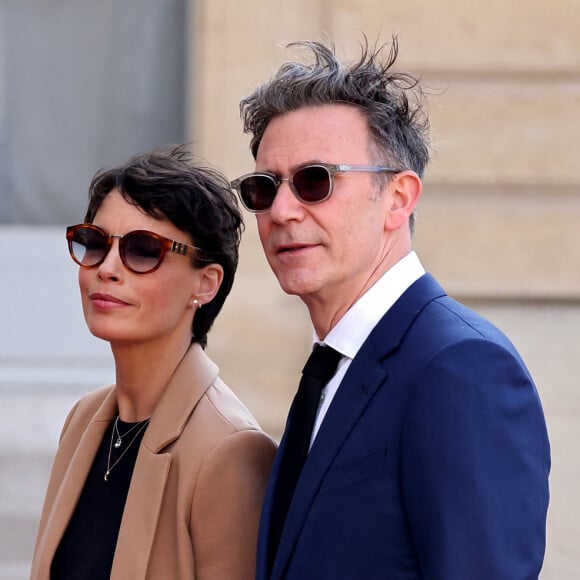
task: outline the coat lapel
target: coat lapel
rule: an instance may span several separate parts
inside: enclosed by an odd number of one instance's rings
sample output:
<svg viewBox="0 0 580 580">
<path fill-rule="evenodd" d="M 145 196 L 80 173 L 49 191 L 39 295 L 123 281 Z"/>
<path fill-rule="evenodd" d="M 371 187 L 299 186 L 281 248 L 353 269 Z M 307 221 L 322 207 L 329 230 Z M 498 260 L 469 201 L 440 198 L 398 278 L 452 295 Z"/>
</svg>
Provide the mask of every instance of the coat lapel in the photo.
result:
<svg viewBox="0 0 580 580">
<path fill-rule="evenodd" d="M 146 579 L 148 564 L 167 479 L 171 462 L 171 454 L 159 454 L 151 453 L 148 449 L 141 447 L 133 475 L 117 543 L 111 576 L 112 580 L 121 580 L 130 577 L 136 579 Z M 139 541 L 134 541 L 137 536 Z"/>
<path fill-rule="evenodd" d="M 388 378 L 385 368 L 380 363 L 396 349 L 410 325 L 427 303 L 446 293 L 430 275 L 426 274 L 411 286 L 385 315 L 377 325 L 354 358 L 335 396 L 314 442 L 297 484 L 282 534 L 272 574 L 273 579 L 282 578 L 299 537 L 302 528 L 326 473 L 352 430 L 377 390 Z M 278 474 L 278 467 L 285 443 L 284 434 L 276 459 L 269 485 L 261 523 L 264 527 L 264 540 L 269 533 L 272 496 Z M 267 543 L 263 541 L 263 546 L 259 554 L 261 562 L 267 562 Z"/>
<path fill-rule="evenodd" d="M 218 368 L 205 354 L 199 345 L 194 344 L 190 348 L 169 382 L 146 430 L 137 459 L 119 533 L 111 577 L 112 580 L 123 580 L 129 576 L 135 580 L 146 579 L 149 560 L 171 463 L 171 453 L 164 451 L 166 447 L 179 438 L 199 400 L 218 374 Z M 139 542 L 135 542 L 135 537 L 139 537 Z"/>
<path fill-rule="evenodd" d="M 96 454 L 108 425 L 116 413 L 116 400 L 113 389 L 111 389 L 82 434 L 70 461 L 66 468 L 44 527 L 43 537 L 39 539 L 39 546 L 45 545 L 36 552 L 41 554 L 44 561 L 39 561 L 38 570 L 47 570 L 47 576 L 54 555 L 73 513 Z"/>
</svg>

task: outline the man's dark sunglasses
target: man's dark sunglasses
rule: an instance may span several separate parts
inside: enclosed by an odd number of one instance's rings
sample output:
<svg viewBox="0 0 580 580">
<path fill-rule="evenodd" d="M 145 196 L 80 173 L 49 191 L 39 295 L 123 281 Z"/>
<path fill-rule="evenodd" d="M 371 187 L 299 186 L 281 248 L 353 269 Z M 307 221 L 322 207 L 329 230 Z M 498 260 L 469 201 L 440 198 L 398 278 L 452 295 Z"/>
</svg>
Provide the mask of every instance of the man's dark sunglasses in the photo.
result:
<svg viewBox="0 0 580 580">
<path fill-rule="evenodd" d="M 119 239 L 119 254 L 122 262 L 126 268 L 135 273 L 142 274 L 150 273 L 158 269 L 168 251 L 184 256 L 193 254 L 196 259 L 206 261 L 210 259 L 198 247 L 175 241 L 150 231 L 142 230 L 136 230 L 123 235 L 109 234 L 97 226 L 90 224 L 79 224 L 67 227 L 66 234 L 70 254 L 73 260 L 82 267 L 91 268 L 100 265 L 105 259 L 112 246 L 113 238 Z"/>
<path fill-rule="evenodd" d="M 283 178 L 275 174 L 267 172 L 256 172 L 245 175 L 231 182 L 231 187 L 236 190 L 245 208 L 251 212 L 258 213 L 267 211 L 271 208 L 278 189 L 283 181 L 288 181 L 291 190 L 298 200 L 307 204 L 319 203 L 329 198 L 333 190 L 334 178 L 335 173 L 348 172 L 397 173 L 402 170 L 383 166 L 314 163 L 298 167 L 290 177 Z"/>
</svg>

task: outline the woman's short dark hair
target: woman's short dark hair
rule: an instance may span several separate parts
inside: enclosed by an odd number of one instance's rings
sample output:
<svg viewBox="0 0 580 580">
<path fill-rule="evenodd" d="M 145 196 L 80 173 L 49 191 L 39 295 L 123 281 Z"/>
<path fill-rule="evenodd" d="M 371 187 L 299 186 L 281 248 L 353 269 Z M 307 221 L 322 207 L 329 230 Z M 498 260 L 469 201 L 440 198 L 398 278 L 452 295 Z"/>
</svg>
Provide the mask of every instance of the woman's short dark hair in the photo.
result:
<svg viewBox="0 0 580 580">
<path fill-rule="evenodd" d="M 224 303 L 232 287 L 238 262 L 243 221 L 237 200 L 231 189 L 227 178 L 217 169 L 196 163 L 186 144 L 167 149 L 157 149 L 151 152 L 134 156 L 121 166 L 97 172 L 91 182 L 89 189 L 89 202 L 85 218 L 85 223 L 91 223 L 103 201 L 113 189 L 117 189 L 126 201 L 138 207 L 148 215 L 158 219 L 166 218 L 180 230 L 190 235 L 195 246 L 203 250 L 205 260 L 193 257 L 193 266 L 202 267 L 210 262 L 221 264 L 224 271 L 223 281 L 214 299 L 196 311 L 192 331 L 192 341 L 197 342 L 204 348 L 207 344 L 207 334 Z"/>
</svg>

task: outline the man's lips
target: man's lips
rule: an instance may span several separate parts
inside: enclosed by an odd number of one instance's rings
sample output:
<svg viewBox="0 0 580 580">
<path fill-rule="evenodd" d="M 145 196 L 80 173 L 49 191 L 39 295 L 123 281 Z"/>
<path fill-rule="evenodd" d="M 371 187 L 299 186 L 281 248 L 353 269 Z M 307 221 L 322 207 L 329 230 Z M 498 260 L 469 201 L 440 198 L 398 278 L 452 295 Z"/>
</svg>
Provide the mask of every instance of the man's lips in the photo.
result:
<svg viewBox="0 0 580 580">
<path fill-rule="evenodd" d="M 295 253 L 314 248 L 317 244 L 295 243 L 290 244 L 284 244 L 277 246 L 276 251 L 276 255 L 291 253 Z"/>
</svg>

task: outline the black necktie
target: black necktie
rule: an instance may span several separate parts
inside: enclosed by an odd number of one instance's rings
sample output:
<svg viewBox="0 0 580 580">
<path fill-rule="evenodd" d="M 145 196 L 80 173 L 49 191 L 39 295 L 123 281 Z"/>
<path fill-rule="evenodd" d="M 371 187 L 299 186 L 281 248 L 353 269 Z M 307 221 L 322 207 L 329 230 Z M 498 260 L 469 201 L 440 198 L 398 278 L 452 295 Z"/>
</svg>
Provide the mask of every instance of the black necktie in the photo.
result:
<svg viewBox="0 0 580 580">
<path fill-rule="evenodd" d="M 271 531 L 269 542 L 269 573 L 271 572 L 280 537 L 295 487 L 308 453 L 312 431 L 322 391 L 324 387 L 335 373 L 341 354 L 330 347 L 316 344 L 302 372 L 302 378 L 290 411 L 284 452 L 280 465 L 272 510 Z"/>
</svg>

